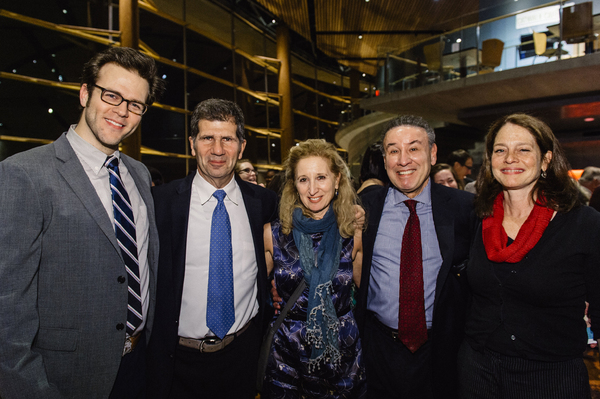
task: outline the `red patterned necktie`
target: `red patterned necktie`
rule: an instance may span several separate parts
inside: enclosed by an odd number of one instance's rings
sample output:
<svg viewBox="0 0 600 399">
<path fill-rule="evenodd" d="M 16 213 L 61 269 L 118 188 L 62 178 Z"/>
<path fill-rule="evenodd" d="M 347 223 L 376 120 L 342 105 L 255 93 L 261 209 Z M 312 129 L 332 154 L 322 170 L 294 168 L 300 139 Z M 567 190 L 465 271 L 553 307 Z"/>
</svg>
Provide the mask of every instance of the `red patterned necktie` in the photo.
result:
<svg viewBox="0 0 600 399">
<path fill-rule="evenodd" d="M 427 340 L 427 330 L 425 316 L 422 255 L 421 236 L 419 219 L 416 212 L 416 200 L 411 200 L 404 201 L 410 212 L 403 236 L 402 243 L 400 267 L 399 321 L 398 329 L 401 342 L 414 354 Z"/>
</svg>

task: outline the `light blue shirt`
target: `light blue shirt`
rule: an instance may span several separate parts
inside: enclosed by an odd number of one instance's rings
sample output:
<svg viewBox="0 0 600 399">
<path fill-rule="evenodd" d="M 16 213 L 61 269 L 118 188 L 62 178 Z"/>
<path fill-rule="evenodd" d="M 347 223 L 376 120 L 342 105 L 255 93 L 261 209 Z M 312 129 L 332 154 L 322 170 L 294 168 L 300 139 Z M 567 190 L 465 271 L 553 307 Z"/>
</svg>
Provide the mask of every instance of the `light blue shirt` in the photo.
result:
<svg viewBox="0 0 600 399">
<path fill-rule="evenodd" d="M 392 186 L 388 189 L 374 246 L 369 286 L 367 308 L 376 314 L 377 318 L 384 324 L 394 329 L 398 328 L 400 278 L 400 262 L 404 230 L 410 214 L 408 207 L 402 202 L 409 198 Z M 425 312 L 427 328 L 431 328 L 437 276 L 442 263 L 442 258 L 434 225 L 431 198 L 431 184 L 429 180 L 422 192 L 413 199 L 417 201 L 416 211 L 420 221 L 423 267 Z"/>
</svg>

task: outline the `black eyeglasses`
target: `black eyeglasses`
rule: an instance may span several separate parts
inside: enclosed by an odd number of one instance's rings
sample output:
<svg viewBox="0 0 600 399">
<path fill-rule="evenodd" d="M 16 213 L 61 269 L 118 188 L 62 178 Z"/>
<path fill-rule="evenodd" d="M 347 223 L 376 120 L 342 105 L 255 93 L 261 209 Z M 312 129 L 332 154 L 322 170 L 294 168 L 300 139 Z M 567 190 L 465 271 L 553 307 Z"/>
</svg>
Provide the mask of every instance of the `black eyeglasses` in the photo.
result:
<svg viewBox="0 0 600 399">
<path fill-rule="evenodd" d="M 113 91 L 104 88 L 96 84 L 94 86 L 101 89 L 101 100 L 106 103 L 115 106 L 119 106 L 124 100 L 127 104 L 127 109 L 131 112 L 137 115 L 141 116 L 147 111 L 148 107 L 146 104 L 132 100 L 128 100 L 124 98 L 119 94 Z"/>
<path fill-rule="evenodd" d="M 256 171 L 255 170 L 250 168 L 245 168 L 247 169 L 241 169 L 240 172 L 241 174 L 242 172 L 248 174 L 252 173 L 256 173 Z"/>
</svg>

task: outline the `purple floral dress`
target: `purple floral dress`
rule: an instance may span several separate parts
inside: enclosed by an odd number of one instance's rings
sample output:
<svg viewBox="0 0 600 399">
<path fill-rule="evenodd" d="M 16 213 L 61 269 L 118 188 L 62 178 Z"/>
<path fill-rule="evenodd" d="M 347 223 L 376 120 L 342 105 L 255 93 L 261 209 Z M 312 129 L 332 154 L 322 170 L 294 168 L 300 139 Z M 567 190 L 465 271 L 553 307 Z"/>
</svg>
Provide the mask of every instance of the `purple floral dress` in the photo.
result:
<svg viewBox="0 0 600 399">
<path fill-rule="evenodd" d="M 343 239 L 339 269 L 332 283 L 333 293 L 332 299 L 340 322 L 339 335 L 339 349 L 342 356 L 341 365 L 336 367 L 331 364 L 322 364 L 310 374 L 307 366 L 311 355 L 311 346 L 306 343 L 306 324 L 309 287 L 307 287 L 290 310 L 274 337 L 265 377 L 263 398 L 362 398 L 366 391 L 365 373 L 357 324 L 352 311 L 352 260 L 353 238 Z M 282 308 L 303 278 L 298 251 L 291 234 L 282 235 L 280 221 L 275 221 L 272 225 L 274 269 L 277 290 L 283 299 Z M 318 248 L 322 233 L 312 234 L 315 254 Z"/>
</svg>

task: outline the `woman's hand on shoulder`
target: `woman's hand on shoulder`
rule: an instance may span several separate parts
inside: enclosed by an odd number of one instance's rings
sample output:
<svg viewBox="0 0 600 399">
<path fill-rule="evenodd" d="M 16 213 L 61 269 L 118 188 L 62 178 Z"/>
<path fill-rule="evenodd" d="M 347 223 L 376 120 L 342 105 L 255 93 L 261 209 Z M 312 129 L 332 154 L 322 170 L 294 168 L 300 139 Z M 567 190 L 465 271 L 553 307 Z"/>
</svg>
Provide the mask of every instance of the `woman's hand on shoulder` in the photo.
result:
<svg viewBox="0 0 600 399">
<path fill-rule="evenodd" d="M 356 204 L 355 206 L 354 204 L 355 212 L 355 219 L 354 224 L 355 230 L 363 230 L 365 221 L 365 215 L 366 213 L 364 209 L 360 205 Z"/>
</svg>

